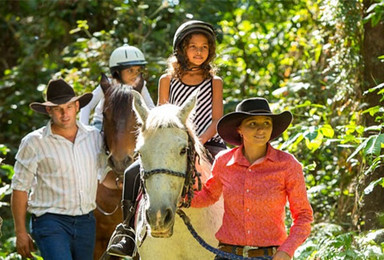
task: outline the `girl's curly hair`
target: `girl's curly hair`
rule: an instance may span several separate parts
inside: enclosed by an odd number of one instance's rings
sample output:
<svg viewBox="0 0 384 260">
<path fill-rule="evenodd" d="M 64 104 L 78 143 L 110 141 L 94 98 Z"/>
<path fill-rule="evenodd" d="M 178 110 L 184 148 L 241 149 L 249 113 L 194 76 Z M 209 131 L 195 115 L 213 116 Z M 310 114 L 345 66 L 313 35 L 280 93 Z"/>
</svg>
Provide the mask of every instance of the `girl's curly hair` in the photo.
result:
<svg viewBox="0 0 384 260">
<path fill-rule="evenodd" d="M 215 39 L 209 35 L 205 33 L 201 32 L 197 32 L 195 33 L 191 33 L 186 36 L 180 44 L 181 48 L 178 48 L 177 51 L 170 56 L 167 61 L 168 65 L 167 73 L 171 75 L 172 77 L 176 78 L 181 79 L 185 73 L 187 73 L 190 69 L 188 66 L 187 54 L 186 53 L 189 42 L 193 35 L 197 35 L 199 34 L 203 35 L 208 39 L 209 49 L 209 53 L 207 59 L 199 66 L 203 71 L 204 78 L 211 78 L 216 75 L 217 69 L 212 63 L 216 55 L 216 46 Z"/>
</svg>

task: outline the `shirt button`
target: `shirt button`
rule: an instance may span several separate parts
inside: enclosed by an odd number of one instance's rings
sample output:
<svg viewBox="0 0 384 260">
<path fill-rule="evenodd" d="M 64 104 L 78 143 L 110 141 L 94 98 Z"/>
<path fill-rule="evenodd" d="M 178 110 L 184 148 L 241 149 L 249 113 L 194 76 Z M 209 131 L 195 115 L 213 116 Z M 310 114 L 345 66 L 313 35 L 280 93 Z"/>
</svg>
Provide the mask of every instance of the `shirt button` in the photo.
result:
<svg viewBox="0 0 384 260">
<path fill-rule="evenodd" d="M 249 234 L 252 232 L 249 230 L 246 232 Z"/>
<path fill-rule="evenodd" d="M 249 169 L 247 170 L 250 172 L 253 170 Z"/>
<path fill-rule="evenodd" d="M 246 192 L 249 193 L 249 191 L 251 190 L 247 189 Z"/>
<path fill-rule="evenodd" d="M 248 208 L 245 210 L 248 212 L 251 210 Z"/>
</svg>

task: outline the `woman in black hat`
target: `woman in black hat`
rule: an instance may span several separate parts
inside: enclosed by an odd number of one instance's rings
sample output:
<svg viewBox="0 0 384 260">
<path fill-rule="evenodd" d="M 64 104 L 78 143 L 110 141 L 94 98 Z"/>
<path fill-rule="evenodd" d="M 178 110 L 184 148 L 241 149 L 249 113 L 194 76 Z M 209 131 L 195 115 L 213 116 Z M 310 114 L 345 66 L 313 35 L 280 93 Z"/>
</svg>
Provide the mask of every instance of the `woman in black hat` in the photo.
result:
<svg viewBox="0 0 384 260">
<path fill-rule="evenodd" d="M 219 135 L 227 142 L 237 147 L 222 152 L 217 155 L 212 170 L 212 176 L 200 192 L 196 192 L 191 207 L 206 207 L 216 202 L 223 194 L 224 202 L 224 210 L 223 223 L 216 235 L 219 242 L 219 249 L 225 252 L 249 257 L 272 256 L 274 260 L 292 258 L 296 249 L 303 243 L 310 233 L 310 225 L 313 220 L 313 213 L 307 198 L 305 182 L 301 164 L 290 154 L 271 147 L 270 141 L 284 132 L 292 121 L 292 114 L 287 111 L 277 114 L 272 113 L 266 100 L 262 98 L 250 98 L 239 103 L 235 111 L 224 116 L 220 120 L 217 128 Z M 288 200 L 293 222 L 288 236 L 285 225 L 285 207 Z M 228 259 L 223 256 L 216 255 L 216 260 Z"/>
</svg>

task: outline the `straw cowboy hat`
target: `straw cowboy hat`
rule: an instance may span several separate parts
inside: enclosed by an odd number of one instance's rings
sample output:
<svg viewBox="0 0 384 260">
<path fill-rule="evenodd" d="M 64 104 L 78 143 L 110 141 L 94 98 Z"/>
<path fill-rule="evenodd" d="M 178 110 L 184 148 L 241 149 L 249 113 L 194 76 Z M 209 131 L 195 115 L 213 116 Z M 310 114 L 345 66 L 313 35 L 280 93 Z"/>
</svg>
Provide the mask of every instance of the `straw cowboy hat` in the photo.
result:
<svg viewBox="0 0 384 260">
<path fill-rule="evenodd" d="M 86 93 L 80 96 L 76 96 L 74 91 L 72 87 L 62 79 L 53 80 L 49 81 L 47 89 L 46 97 L 46 101 L 42 103 L 34 102 L 29 105 L 31 109 L 35 111 L 40 113 L 47 114 L 46 107 L 51 107 L 56 106 L 70 102 L 79 101 L 80 108 L 81 108 L 88 104 L 92 98 L 92 93 Z"/>
<path fill-rule="evenodd" d="M 246 99 L 241 102 L 236 106 L 236 110 L 222 117 L 218 123 L 217 128 L 218 134 L 227 142 L 234 145 L 241 145 L 242 141 L 241 137 L 237 130 L 241 123 L 244 119 L 253 116 L 268 116 L 272 118 L 273 124 L 273 128 L 270 140 L 274 139 L 284 132 L 292 121 L 292 115 L 290 111 L 285 111 L 279 114 L 273 114 L 270 109 L 268 102 L 265 98 L 252 98 Z"/>
</svg>

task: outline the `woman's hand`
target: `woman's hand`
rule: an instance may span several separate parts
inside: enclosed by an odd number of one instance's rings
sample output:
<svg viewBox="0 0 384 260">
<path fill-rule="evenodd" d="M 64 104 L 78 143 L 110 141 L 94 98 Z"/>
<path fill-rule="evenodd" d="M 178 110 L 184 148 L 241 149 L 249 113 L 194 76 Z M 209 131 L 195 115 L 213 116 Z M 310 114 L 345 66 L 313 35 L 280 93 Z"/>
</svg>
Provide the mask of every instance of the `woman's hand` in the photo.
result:
<svg viewBox="0 0 384 260">
<path fill-rule="evenodd" d="M 273 260 L 291 260 L 291 258 L 286 252 L 282 251 L 277 251 L 277 253 L 273 256 Z"/>
</svg>

